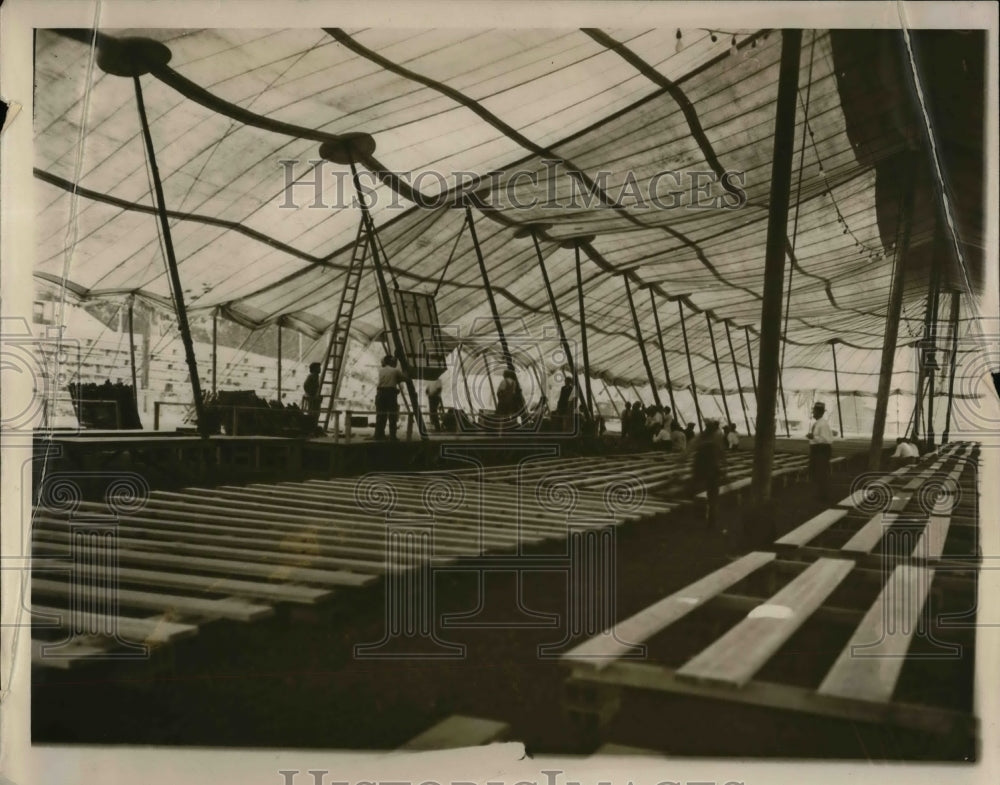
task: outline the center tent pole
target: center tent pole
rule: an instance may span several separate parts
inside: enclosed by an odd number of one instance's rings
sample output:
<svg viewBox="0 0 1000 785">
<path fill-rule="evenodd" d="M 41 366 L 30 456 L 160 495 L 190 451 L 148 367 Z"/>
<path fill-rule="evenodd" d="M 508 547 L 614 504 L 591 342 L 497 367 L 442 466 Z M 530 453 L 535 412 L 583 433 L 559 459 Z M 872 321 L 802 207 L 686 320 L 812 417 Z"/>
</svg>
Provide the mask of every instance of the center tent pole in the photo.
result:
<svg viewBox="0 0 1000 785">
<path fill-rule="evenodd" d="M 744 396 L 737 362 L 728 321 L 725 324 L 727 340 L 734 369 L 734 373 L 740 400 L 741 406 L 743 412 L 747 430 L 747 434 L 751 435 L 751 430 L 749 418 Z"/>
<path fill-rule="evenodd" d="M 914 204 L 913 173 L 917 163 L 917 151 L 910 150 L 900 157 L 900 205 L 898 230 L 899 238 L 895 248 L 892 280 L 887 308 L 878 387 L 868 462 L 869 470 L 878 471 L 881 465 L 882 451 L 889 398 L 904 290 L 904 273 L 908 256 Z"/>
<path fill-rule="evenodd" d="M 154 146 L 144 102 L 139 73 L 133 73 L 133 80 L 139 114 L 155 196 L 166 258 L 168 275 L 191 384 L 198 430 L 202 437 L 209 436 L 207 422 L 204 417 L 204 407 L 192 337 L 183 295 L 183 290 L 168 220 L 164 193 L 155 154 Z"/>
<path fill-rule="evenodd" d="M 624 281 L 629 305 L 631 313 L 642 360 L 651 389 L 651 393 L 657 406 L 661 406 L 661 401 L 646 350 L 644 339 L 641 330 L 627 274 L 622 276 Z"/>
<path fill-rule="evenodd" d="M 727 422 L 727 424 L 732 421 L 725 393 L 716 345 L 710 316 L 706 310 L 705 314 L 708 331 L 710 337 L 713 356 L 717 372 L 717 376 L 719 384 L 720 393 Z"/>
<path fill-rule="evenodd" d="M 696 411 L 696 417 L 699 428 L 703 428 L 703 420 L 698 398 L 696 381 L 694 375 L 693 368 L 686 329 L 685 319 L 682 300 L 678 300 L 678 306 L 686 357 L 690 380 L 690 387 Z"/>
<path fill-rule="evenodd" d="M 487 271 L 483 254 L 478 239 L 470 205 L 465 203 L 467 222 L 484 285 L 487 298 L 501 346 L 502 353 L 505 364 L 507 370 L 514 371 L 513 360 L 506 340 L 498 310 Z"/>
<path fill-rule="evenodd" d="M 755 506 L 760 507 L 770 499 L 775 437 L 774 430 L 777 386 L 779 379 L 778 362 L 781 338 L 781 319 L 786 237 L 789 205 L 802 31 L 795 29 L 783 29 L 774 137 L 768 223 L 765 253 L 764 282 L 760 326 L 756 432 L 751 490 Z"/>
<path fill-rule="evenodd" d="M 539 265 L 554 321 L 570 373 L 576 387 L 578 398 L 583 401 L 585 391 L 581 388 L 572 351 L 566 335 L 546 267 L 545 262 L 538 239 L 538 232 L 544 230 L 544 226 L 530 226 L 515 232 L 515 238 L 522 238 L 530 235 L 538 258 Z"/>
<path fill-rule="evenodd" d="M 413 380 L 384 272 L 374 224 L 368 209 L 355 161 L 356 153 L 363 157 L 374 152 L 376 143 L 371 136 L 361 133 L 346 134 L 335 142 L 324 142 L 320 147 L 320 156 L 324 159 L 335 163 L 349 165 L 371 251 L 377 282 L 396 356 L 406 377 L 405 382 L 412 413 L 422 440 L 429 438 L 423 421 L 416 389 Z"/>
<path fill-rule="evenodd" d="M 658 315 L 654 292 L 652 286 L 649 289 L 651 308 L 653 315 L 658 344 L 660 351 L 662 364 L 664 369 L 668 395 L 673 415 L 676 419 L 678 416 L 666 354 L 662 331 Z"/>
</svg>

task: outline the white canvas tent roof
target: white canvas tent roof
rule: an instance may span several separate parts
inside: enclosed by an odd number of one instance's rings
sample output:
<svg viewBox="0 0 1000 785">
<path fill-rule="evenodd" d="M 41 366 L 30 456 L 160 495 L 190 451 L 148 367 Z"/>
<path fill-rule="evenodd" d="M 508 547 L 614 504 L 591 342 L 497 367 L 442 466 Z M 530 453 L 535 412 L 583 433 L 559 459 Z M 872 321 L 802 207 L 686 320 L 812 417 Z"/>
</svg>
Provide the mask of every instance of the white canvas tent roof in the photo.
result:
<svg viewBox="0 0 1000 785">
<path fill-rule="evenodd" d="M 751 389 L 743 329 L 759 326 L 781 33 L 754 30 L 715 36 L 708 31 L 675 29 L 637 30 L 112 30 L 99 36 L 153 38 L 170 47 L 170 62 L 141 78 L 189 313 L 221 313 L 251 328 L 282 322 L 315 337 L 331 326 L 360 219 L 346 168 L 323 161 L 320 193 L 314 187 L 320 140 L 356 131 L 372 135 L 377 149 L 361 162 L 376 225 L 395 281 L 403 288 L 435 292 L 441 322 L 490 334 L 483 285 L 460 199 L 467 194 L 500 311 L 535 334 L 553 325 L 532 240 L 514 236 L 524 225 L 545 224 L 539 241 L 571 342 L 580 337 L 574 251 L 563 242 L 592 237 L 580 247 L 592 375 L 614 382 L 646 384 L 622 277 L 628 274 L 656 380 L 664 384 L 649 292 L 654 291 L 672 382 L 677 389 L 690 385 L 676 300 L 684 304 L 695 380 L 701 390 L 719 388 L 705 316 L 712 320 L 726 390 L 737 387 L 723 323 L 731 328 L 744 389 Z M 803 36 L 789 234 L 794 261 L 785 337 L 785 389 L 833 389 L 831 343 L 837 343 L 841 390 L 874 393 L 898 226 L 900 140 L 914 132 L 912 98 L 880 70 L 873 78 L 870 51 L 887 51 L 886 43 L 818 29 Z M 39 30 L 36 42 L 36 166 L 39 241 L 36 275 L 85 299 L 132 294 L 169 306 L 170 296 L 132 81 L 98 69 L 92 31 Z M 937 202 L 933 183 L 919 178 L 894 389 L 906 385 L 913 349 L 922 334 Z M 945 271 L 946 287 L 973 295 L 981 240 L 967 222 L 957 226 L 957 254 Z M 732 200 L 717 175 L 738 171 L 747 203 L 737 209 L 699 209 L 692 205 L 691 173 L 703 172 L 704 198 Z M 370 342 L 383 331 L 373 275 L 364 276 L 352 333 Z M 599 189 L 573 207 L 567 201 L 581 183 Z M 635 189 L 660 201 L 635 205 Z M 661 176 L 665 172 L 683 172 L 679 196 L 676 180 Z M 299 182 L 288 197 L 287 172 Z"/>
</svg>

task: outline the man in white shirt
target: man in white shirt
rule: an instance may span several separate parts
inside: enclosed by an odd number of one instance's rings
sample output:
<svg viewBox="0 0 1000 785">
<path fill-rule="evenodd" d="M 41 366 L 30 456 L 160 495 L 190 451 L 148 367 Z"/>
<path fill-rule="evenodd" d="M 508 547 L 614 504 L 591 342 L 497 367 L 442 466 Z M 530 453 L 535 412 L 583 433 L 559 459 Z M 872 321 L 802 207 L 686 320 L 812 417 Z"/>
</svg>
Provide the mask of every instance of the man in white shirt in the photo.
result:
<svg viewBox="0 0 1000 785">
<path fill-rule="evenodd" d="M 897 461 L 901 465 L 913 463 L 919 456 L 919 451 L 917 447 L 907 439 L 908 438 L 904 436 L 896 439 L 897 447 L 891 458 Z"/>
<path fill-rule="evenodd" d="M 830 498 L 830 461 L 832 454 L 832 448 L 833 436 L 831 427 L 825 419 L 825 404 L 821 402 L 815 402 L 812 413 L 814 420 L 807 437 L 810 443 L 809 458 L 809 470 L 810 476 L 815 485 L 818 498 L 826 503 Z"/>
</svg>

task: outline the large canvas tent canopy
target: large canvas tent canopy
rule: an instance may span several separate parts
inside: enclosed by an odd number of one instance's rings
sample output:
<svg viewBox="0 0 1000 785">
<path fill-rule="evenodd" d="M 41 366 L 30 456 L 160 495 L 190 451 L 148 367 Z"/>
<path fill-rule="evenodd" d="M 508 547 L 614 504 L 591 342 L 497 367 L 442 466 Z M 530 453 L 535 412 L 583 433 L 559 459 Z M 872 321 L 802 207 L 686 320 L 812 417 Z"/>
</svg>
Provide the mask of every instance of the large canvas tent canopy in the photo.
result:
<svg viewBox="0 0 1000 785">
<path fill-rule="evenodd" d="M 300 29 L 296 30 L 39 30 L 36 39 L 36 78 L 46 85 L 35 98 L 38 253 L 35 275 L 83 299 L 135 295 L 169 307 L 171 299 L 132 80 L 98 68 L 98 48 L 135 35 L 160 41 L 170 53 L 141 80 L 189 313 L 219 313 L 251 328 L 281 322 L 316 338 L 331 327 L 360 220 L 347 167 L 320 160 L 320 143 L 356 131 L 373 136 L 376 150 L 358 162 L 392 278 L 402 288 L 436 293 L 441 322 L 490 336 L 491 324 L 464 204 L 469 204 L 499 308 L 531 336 L 553 324 L 533 240 L 518 230 L 533 226 L 570 341 L 580 338 L 574 243 L 579 239 L 592 375 L 613 383 L 646 384 L 623 278 L 628 277 L 658 386 L 667 384 L 653 325 L 656 308 L 672 384 L 678 390 L 691 385 L 680 321 L 684 310 L 694 380 L 701 391 L 719 390 L 708 324 L 720 349 L 723 389 L 738 387 L 724 331 L 732 332 L 743 390 L 751 390 L 745 329 L 758 348 L 781 31 Z M 893 389 L 912 390 L 912 352 L 922 335 L 933 259 L 939 259 L 942 291 L 959 291 L 970 304 L 983 281 L 982 144 L 985 37 L 976 32 L 814 31 L 803 35 L 788 234 L 783 376 L 787 390 L 833 390 L 831 344 L 835 344 L 842 391 L 874 394 L 892 272 L 905 268 L 905 292 Z M 375 281 L 364 276 L 352 330 L 361 341 L 375 341 L 383 330 Z M 915 197 L 909 254 L 897 255 L 904 195 Z"/>
</svg>

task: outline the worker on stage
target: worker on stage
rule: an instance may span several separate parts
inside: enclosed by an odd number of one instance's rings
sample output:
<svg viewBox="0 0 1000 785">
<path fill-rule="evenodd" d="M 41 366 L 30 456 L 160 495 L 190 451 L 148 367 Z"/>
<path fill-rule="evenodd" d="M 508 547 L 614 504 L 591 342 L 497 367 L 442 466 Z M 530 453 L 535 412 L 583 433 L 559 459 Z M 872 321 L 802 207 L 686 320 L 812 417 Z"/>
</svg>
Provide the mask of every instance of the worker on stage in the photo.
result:
<svg viewBox="0 0 1000 785">
<path fill-rule="evenodd" d="M 309 364 L 309 372 L 303 384 L 303 411 L 308 417 L 308 429 L 310 433 L 316 433 L 319 429 L 318 423 L 321 407 L 320 384 L 321 363 L 314 362 Z"/>
<path fill-rule="evenodd" d="M 425 389 L 431 422 L 432 426 L 436 432 L 441 432 L 442 428 L 440 415 L 440 411 L 442 407 L 442 381 L 438 378 L 427 382 Z"/>
<path fill-rule="evenodd" d="M 825 404 L 821 402 L 816 402 L 813 407 L 812 413 L 814 420 L 807 437 L 809 441 L 809 473 L 816 489 L 817 497 L 820 501 L 828 502 L 830 498 L 830 462 L 832 454 L 833 433 L 831 428 L 825 417 Z"/>
<path fill-rule="evenodd" d="M 397 359 L 391 355 L 386 355 L 379 370 L 375 402 L 376 413 L 375 440 L 382 440 L 386 438 L 386 424 L 389 428 L 389 438 L 393 441 L 397 441 L 398 414 L 399 410 L 398 396 L 399 392 L 398 385 L 406 381 L 406 376 L 397 366 Z"/>
</svg>

